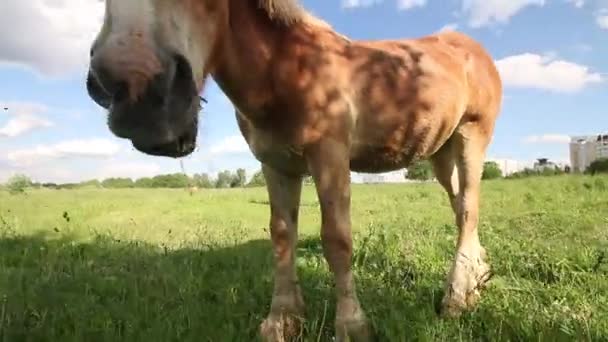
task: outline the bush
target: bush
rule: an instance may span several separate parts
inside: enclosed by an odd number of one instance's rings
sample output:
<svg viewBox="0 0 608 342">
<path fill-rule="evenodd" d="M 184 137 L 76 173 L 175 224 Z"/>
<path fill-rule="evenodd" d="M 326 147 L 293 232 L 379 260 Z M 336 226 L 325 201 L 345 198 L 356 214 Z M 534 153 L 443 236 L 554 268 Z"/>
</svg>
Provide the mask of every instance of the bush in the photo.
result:
<svg viewBox="0 0 608 342">
<path fill-rule="evenodd" d="M 29 187 L 32 183 L 32 181 L 26 176 L 21 174 L 17 174 L 9 178 L 9 179 L 6 184 L 6 189 L 12 194 L 16 194 L 23 193 L 27 187 Z"/>
<path fill-rule="evenodd" d="M 586 171 L 586 172 L 591 174 L 594 175 L 598 173 L 608 173 L 608 158 L 603 158 L 596 160 L 590 164 Z"/>
<path fill-rule="evenodd" d="M 502 171 L 497 163 L 492 161 L 489 161 L 484 163 L 483 171 L 482 175 L 482 179 L 492 179 L 501 178 L 502 176 Z"/>
<path fill-rule="evenodd" d="M 407 169 L 408 171 L 406 177 L 407 179 L 416 180 L 430 180 L 433 176 L 433 172 L 431 164 L 428 160 L 421 160 L 411 164 Z"/>
<path fill-rule="evenodd" d="M 566 173 L 566 172 L 558 167 L 552 168 L 548 167 L 539 171 L 534 169 L 526 168 L 524 170 L 516 172 L 506 177 L 512 179 L 524 178 L 528 177 L 539 176 L 553 176 L 562 175 Z"/>
<path fill-rule="evenodd" d="M 262 171 L 260 170 L 255 173 L 254 174 L 251 179 L 247 185 L 249 187 L 262 187 L 266 185 L 265 178 Z"/>
<path fill-rule="evenodd" d="M 152 178 L 153 187 L 160 188 L 185 188 L 189 186 L 190 180 L 188 176 L 180 173 L 174 173 L 176 174 L 159 175 Z"/>
</svg>

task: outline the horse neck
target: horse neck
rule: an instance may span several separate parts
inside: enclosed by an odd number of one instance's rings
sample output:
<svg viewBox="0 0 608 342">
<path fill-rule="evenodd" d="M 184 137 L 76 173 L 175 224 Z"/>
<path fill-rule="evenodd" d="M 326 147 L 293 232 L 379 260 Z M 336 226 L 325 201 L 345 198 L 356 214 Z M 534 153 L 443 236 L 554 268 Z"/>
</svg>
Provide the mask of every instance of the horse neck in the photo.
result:
<svg viewBox="0 0 608 342">
<path fill-rule="evenodd" d="M 281 45 L 283 35 L 288 34 L 289 28 L 270 20 L 265 12 L 257 7 L 257 1 L 229 0 L 229 27 L 221 39 L 220 52 L 212 70 L 211 76 L 233 103 L 249 107 L 252 101 L 262 103 L 270 95 L 266 93 L 271 87 L 270 71 L 272 67 L 272 61 L 277 52 L 286 47 Z"/>
</svg>

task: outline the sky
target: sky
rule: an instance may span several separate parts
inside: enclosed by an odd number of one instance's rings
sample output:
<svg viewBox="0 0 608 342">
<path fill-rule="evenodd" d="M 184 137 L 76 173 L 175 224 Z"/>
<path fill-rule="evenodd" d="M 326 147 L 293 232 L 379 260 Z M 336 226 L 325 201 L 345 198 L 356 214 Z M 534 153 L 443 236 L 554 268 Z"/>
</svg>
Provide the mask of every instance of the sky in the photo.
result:
<svg viewBox="0 0 608 342">
<path fill-rule="evenodd" d="M 456 30 L 468 34 L 482 43 L 496 61 L 505 87 L 503 105 L 487 159 L 527 164 L 538 158 L 545 157 L 558 162 L 568 162 L 568 141 L 572 135 L 600 134 L 608 129 L 608 0 L 301 0 L 304 7 L 333 26 L 335 30 L 353 39 L 413 38 L 444 30 Z M 96 178 L 153 176 L 157 174 L 181 172 L 179 160 L 145 155 L 133 149 L 128 141 L 114 137 L 108 129 L 104 110 L 92 102 L 86 94 L 85 81 L 89 46 L 100 28 L 103 15 L 103 0 L 2 0 L 0 4 L 3 19 L 0 23 L 0 168 L 0 183 L 15 173 L 24 173 L 40 182 L 74 182 Z M 203 94 L 209 102 L 204 108 L 197 151 L 183 159 L 184 168 L 189 174 L 204 172 L 214 174 L 223 169 L 245 168 L 250 174 L 259 168 L 259 163 L 252 156 L 238 130 L 232 106 L 215 83 L 210 80 Z"/>
</svg>

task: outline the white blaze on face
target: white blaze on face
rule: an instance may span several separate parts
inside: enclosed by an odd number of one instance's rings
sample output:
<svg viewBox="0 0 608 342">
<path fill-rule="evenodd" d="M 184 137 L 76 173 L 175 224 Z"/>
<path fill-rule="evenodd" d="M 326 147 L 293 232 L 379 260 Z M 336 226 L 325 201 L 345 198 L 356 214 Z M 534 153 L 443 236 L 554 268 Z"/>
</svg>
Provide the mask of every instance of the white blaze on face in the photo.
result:
<svg viewBox="0 0 608 342">
<path fill-rule="evenodd" d="M 163 0 L 106 0 L 106 14 L 103 28 L 98 38 L 105 41 L 140 33 L 147 40 L 151 41 L 156 48 L 167 49 L 169 53 L 177 53 L 183 55 L 190 64 L 195 80 L 200 88 L 204 76 L 205 68 L 212 53 L 212 49 L 218 32 L 218 13 L 210 13 L 204 18 L 193 18 L 192 10 L 185 5 L 190 2 Z"/>
<path fill-rule="evenodd" d="M 152 24 L 153 26 L 152 20 L 154 17 L 154 9 L 153 0 L 106 0 L 106 25 L 111 25 L 110 29 L 112 33 L 121 33 L 128 34 L 128 32 L 134 30 L 146 33 L 150 31 Z"/>
<path fill-rule="evenodd" d="M 216 15 L 209 13 L 203 20 L 195 20 L 191 14 L 187 12 L 187 8 L 181 8 L 171 12 L 166 21 L 180 23 L 176 28 L 166 28 L 165 33 L 168 44 L 184 55 L 189 62 L 199 91 L 203 81 L 205 70 L 210 59 L 218 31 L 218 21 Z"/>
</svg>

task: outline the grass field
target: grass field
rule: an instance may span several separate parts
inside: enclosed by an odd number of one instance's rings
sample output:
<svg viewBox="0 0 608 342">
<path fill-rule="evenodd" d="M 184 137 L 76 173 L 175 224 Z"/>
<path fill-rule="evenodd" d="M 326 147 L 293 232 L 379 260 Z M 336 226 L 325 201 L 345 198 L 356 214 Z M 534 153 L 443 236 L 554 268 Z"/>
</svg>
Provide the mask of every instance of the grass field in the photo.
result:
<svg viewBox="0 0 608 342">
<path fill-rule="evenodd" d="M 33 190 L 22 196 L 0 192 L 0 341 L 255 341 L 258 325 L 268 312 L 272 289 L 272 259 L 267 226 L 269 212 L 266 191 L 262 189 L 206 190 L 191 196 L 184 190 Z M 381 341 L 593 341 L 608 340 L 608 177 L 567 176 L 551 178 L 490 181 L 483 183 L 480 234 L 495 275 L 477 310 L 457 320 L 440 320 L 435 313 L 435 302 L 441 297 L 443 281 L 454 252 L 456 232 L 446 195 L 437 184 L 359 185 L 353 187 L 354 264 L 360 299 Z M 312 187 L 306 187 L 302 199 L 298 267 L 307 307 L 306 341 L 330 341 L 333 333 L 334 306 L 331 277 L 322 255 L 318 234 L 320 223 L 319 208 Z"/>
</svg>

